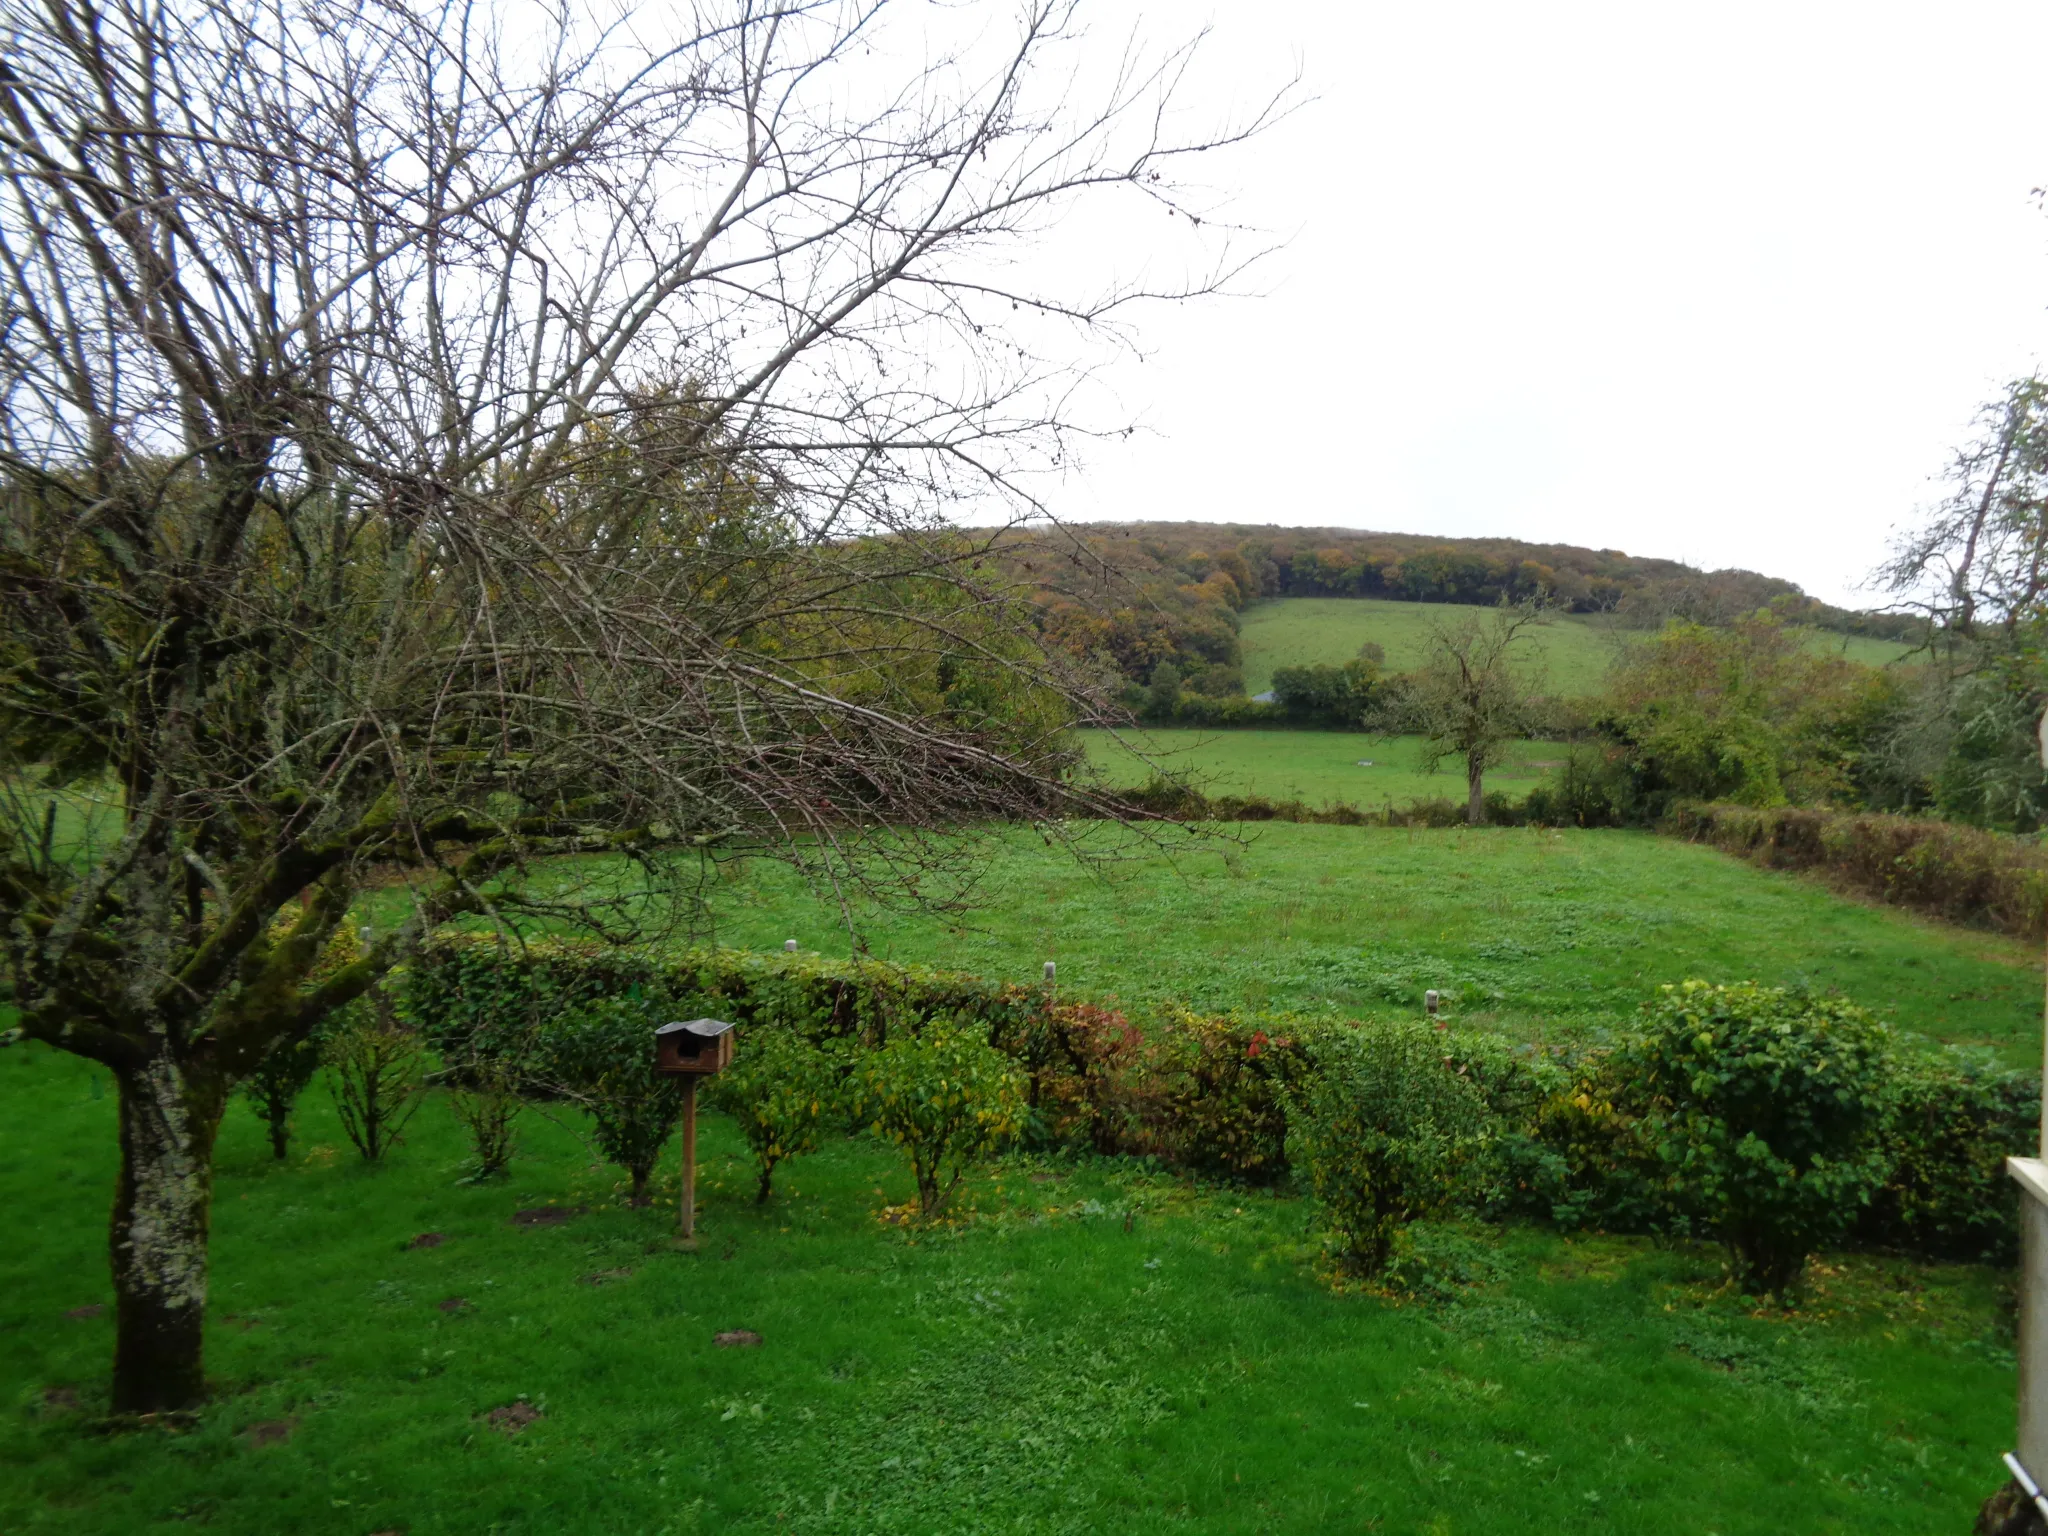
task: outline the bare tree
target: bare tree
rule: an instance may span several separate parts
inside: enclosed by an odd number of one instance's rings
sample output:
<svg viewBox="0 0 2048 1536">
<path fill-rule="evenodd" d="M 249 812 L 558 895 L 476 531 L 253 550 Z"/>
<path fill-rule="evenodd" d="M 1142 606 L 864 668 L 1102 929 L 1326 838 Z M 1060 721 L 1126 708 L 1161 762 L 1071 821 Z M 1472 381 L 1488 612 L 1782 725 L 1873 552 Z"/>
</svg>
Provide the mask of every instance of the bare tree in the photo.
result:
<svg viewBox="0 0 2048 1536">
<path fill-rule="evenodd" d="M 924 45 L 886 0 L 708 0 L 647 17 L 364 0 L 0 0 L 0 394 L 0 800 L 0 918 L 23 1033 L 105 1064 L 117 1079 L 122 1161 L 112 1227 L 118 1412 L 182 1411 L 200 1399 L 212 1144 L 230 1086 L 384 973 L 450 915 L 541 912 L 621 938 L 685 909 L 697 857 L 730 848 L 784 854 L 824 878 L 926 899 L 936 833 L 964 822 L 1104 809 L 1065 782 L 1061 731 L 1089 679 L 1037 647 L 976 541 L 944 527 L 951 498 L 990 495 L 1029 507 L 1028 475 L 1067 451 L 1076 379 L 1132 301 L 1205 292 L 1232 271 L 1227 242 L 1185 283 L 1075 293 L 1037 284 L 1016 253 L 1078 206 L 1130 198 L 1206 240 L 1175 182 L 1183 158 L 1256 129 L 1170 138 L 1186 47 L 1153 59 L 1080 50 L 1071 2 L 1026 0 L 1013 30 Z M 372 866 L 410 871 L 411 915 L 344 964 L 318 964 Z"/>
<path fill-rule="evenodd" d="M 1468 823 L 1484 825 L 1483 779 L 1503 745 L 1526 734 L 1543 681 L 1540 661 L 1517 653 L 1518 644 L 1525 652 L 1530 629 L 1546 621 L 1541 605 L 1526 603 L 1431 622 L 1424 665 L 1411 679 L 1411 704 L 1426 740 L 1426 765 L 1432 773 L 1445 757 L 1463 755 L 1468 783 Z"/>
<path fill-rule="evenodd" d="M 1878 578 L 1899 597 L 1901 606 L 1927 615 L 1937 641 L 1970 644 L 2009 637 L 2021 627 L 2039 620 L 2048 588 L 2048 380 L 2032 376 L 2016 381 L 1979 413 L 1976 434 L 1956 455 L 1948 476 L 1949 493 L 1920 527 L 1899 540 Z"/>
<path fill-rule="evenodd" d="M 2044 618 L 2048 620 L 2048 381 L 2035 374 L 2015 381 L 1980 411 L 1972 438 L 1957 451 L 1947 477 L 1948 492 L 1918 526 L 1895 542 L 1891 559 L 1877 574 L 1902 607 L 1928 619 L 1923 660 L 1907 677 L 1908 706 L 1878 745 L 1877 760 L 1907 801 L 1927 793 L 1942 814 L 1983 825 L 2029 831 L 2048 820 L 2048 780 L 2042 775 L 2037 730 L 2048 696 L 2040 662 Z"/>
</svg>

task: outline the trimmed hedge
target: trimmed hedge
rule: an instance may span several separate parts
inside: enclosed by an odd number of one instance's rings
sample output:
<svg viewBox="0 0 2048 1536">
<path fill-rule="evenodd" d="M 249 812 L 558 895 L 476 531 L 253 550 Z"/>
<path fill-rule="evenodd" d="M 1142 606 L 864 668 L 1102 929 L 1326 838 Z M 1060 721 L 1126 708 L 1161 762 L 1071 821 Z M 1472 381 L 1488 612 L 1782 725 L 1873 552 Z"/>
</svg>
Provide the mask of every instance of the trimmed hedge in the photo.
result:
<svg viewBox="0 0 2048 1536">
<path fill-rule="evenodd" d="M 1277 800 L 1262 796 L 1208 795 L 1179 781 L 1156 776 L 1139 788 L 1118 791 L 1121 802 L 1137 817 L 1190 822 L 1284 822 L 1333 825 L 1432 828 L 1463 827 L 1467 822 L 1466 803 L 1445 797 L 1420 799 L 1397 807 L 1389 803 L 1373 810 L 1337 801 L 1316 805 L 1299 799 Z M 1490 825 L 1524 825 L 1521 808 L 1496 791 L 1485 798 Z"/>
<path fill-rule="evenodd" d="M 1389 802 L 1370 809 L 1343 802 L 1310 803 L 1299 799 L 1277 800 L 1262 796 L 1208 795 L 1178 780 L 1155 776 L 1138 788 L 1119 791 L 1119 798 L 1135 816 L 1181 821 L 1250 822 L 1277 821 L 1312 824 L 1445 829 L 1466 827 L 1469 808 L 1464 800 L 1445 797 L 1422 798 L 1397 806 Z M 1498 827 L 1606 827 L 1620 824 L 1611 805 L 1589 781 L 1575 747 L 1558 782 L 1535 785 L 1520 802 L 1497 790 L 1485 793 L 1486 824 Z"/>
<path fill-rule="evenodd" d="M 488 938 L 458 937 L 437 943 L 402 976 L 404 1014 L 449 1061 L 517 1055 L 576 1005 L 603 997 L 686 998 L 747 1031 L 786 1028 L 815 1043 L 837 1042 L 848 1068 L 898 1035 L 966 1026 L 1024 1071 L 1026 1142 L 1106 1155 L 1143 1156 L 1212 1176 L 1264 1184 L 1287 1178 L 1288 1098 L 1316 1072 L 1319 1043 L 1355 1025 L 1268 1015 L 1205 1015 L 1171 1005 L 1142 1018 L 1094 1002 L 1058 1000 L 1048 989 L 927 968 L 711 948 L 658 957 L 577 944 L 504 945 Z M 1622 1231 L 1665 1230 L 1669 1214 L 1657 1158 L 1637 1131 L 1646 1107 L 1620 1051 L 1549 1051 L 1474 1029 L 1441 1033 L 1445 1067 L 1475 1084 L 1492 1120 L 1491 1153 L 1470 1197 L 1481 1211 Z M 1890 1174 L 1856 1224 L 1853 1241 L 1940 1258 L 2009 1261 L 2017 1249 L 2017 1207 L 2002 1159 L 2035 1146 L 2039 1081 L 1959 1050 L 1900 1052 L 1883 1138 Z"/>
<path fill-rule="evenodd" d="M 2038 839 L 1984 831 L 1934 819 L 1789 807 L 1764 809 L 1722 804 L 1681 805 L 1671 817 L 1670 831 L 1772 868 L 1818 873 L 1837 888 L 1948 920 L 2037 940 L 2048 934 L 2048 848 Z"/>
</svg>

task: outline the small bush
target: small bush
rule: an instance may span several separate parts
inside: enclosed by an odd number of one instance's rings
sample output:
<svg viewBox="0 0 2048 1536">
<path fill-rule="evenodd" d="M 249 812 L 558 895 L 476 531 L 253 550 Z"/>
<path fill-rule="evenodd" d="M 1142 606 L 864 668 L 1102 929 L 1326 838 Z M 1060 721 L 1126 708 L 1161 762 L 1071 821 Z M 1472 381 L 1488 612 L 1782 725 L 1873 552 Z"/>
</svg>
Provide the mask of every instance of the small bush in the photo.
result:
<svg viewBox="0 0 2048 1536">
<path fill-rule="evenodd" d="M 449 1102 L 452 1113 L 470 1138 L 475 1164 L 471 1179 L 478 1182 L 504 1174 L 516 1150 L 516 1122 L 525 1106 L 521 1073 L 508 1061 L 498 1058 L 481 1058 L 451 1077 Z"/>
<path fill-rule="evenodd" d="M 267 1127 L 274 1158 L 279 1161 L 287 1159 L 293 1111 L 297 1101 L 319 1069 L 331 1037 L 346 1021 L 342 1018 L 323 1018 L 301 1037 L 278 1041 L 240 1085 L 241 1093 Z M 358 931 L 345 924 L 335 929 L 308 977 L 309 982 L 317 984 L 360 957 Z M 271 937 L 276 940 L 289 931 L 296 919 L 296 914 L 282 915 L 272 924 Z"/>
<path fill-rule="evenodd" d="M 1570 748 L 1559 768 L 1544 782 L 1531 789 L 1519 809 L 1520 820 L 1526 825 L 1593 828 L 1621 826 L 1626 820 L 1617 770 L 1601 749 L 1587 744 Z"/>
<path fill-rule="evenodd" d="M 1048 1009 L 1042 1049 L 1033 1055 L 1030 1091 L 1035 1133 L 1056 1145 L 1077 1145 L 1104 1156 L 1147 1149 L 1144 1125 L 1156 1117 L 1156 1096 L 1147 1066 L 1144 1036 L 1122 1011 L 1087 1003 L 1061 1004 Z"/>
<path fill-rule="evenodd" d="M 1632 1076 L 1615 1070 L 1613 1052 L 1599 1051 L 1581 1062 L 1573 1080 L 1538 1106 L 1531 1120 L 1531 1139 L 1539 1150 L 1529 1212 L 1568 1228 L 1595 1227 L 1613 1231 L 1650 1232 L 1667 1225 L 1666 1172 L 1654 1146 L 1644 1136 L 1641 1120 L 1643 1107 Z"/>
<path fill-rule="evenodd" d="M 240 1091 L 267 1128 L 274 1158 L 280 1161 L 287 1159 L 293 1112 L 297 1101 L 318 1071 L 334 1027 L 333 1021 L 324 1021 L 314 1031 L 298 1039 L 277 1042 L 242 1083 Z"/>
<path fill-rule="evenodd" d="M 1887 1177 L 1857 1224 L 1857 1236 L 1874 1245 L 1942 1258 L 1975 1262 L 2012 1263 L 2018 1252 L 2018 1193 L 2004 1166 L 2006 1157 L 2033 1155 L 2041 1123 L 2039 1075 L 2005 1070 L 1982 1054 L 1952 1049 L 1902 1058 L 1882 1136 Z"/>
<path fill-rule="evenodd" d="M 366 1161 L 378 1161 L 400 1140 L 405 1126 L 417 1110 L 423 1096 L 426 1055 L 416 1035 L 400 1024 L 380 994 L 372 994 L 370 1001 L 351 1004 L 326 1043 L 324 1058 L 330 1073 L 330 1088 L 346 1135 Z"/>
<path fill-rule="evenodd" d="M 1490 1121 L 1480 1089 L 1446 1057 L 1442 1035 L 1424 1023 L 1405 1022 L 1333 1030 L 1316 1038 L 1314 1070 L 1290 1088 L 1289 1153 L 1322 1211 L 1328 1249 L 1340 1267 L 1357 1275 L 1376 1275 L 1386 1267 L 1397 1234 L 1411 1222 L 1446 1209 L 1464 1188 L 1469 1171 L 1487 1142 Z"/>
<path fill-rule="evenodd" d="M 902 1033 L 861 1059 L 854 1075 L 863 1116 L 872 1128 L 903 1148 L 910 1160 L 924 1217 L 937 1216 L 972 1164 L 1020 1133 L 1025 1109 L 1025 1075 L 963 1020 L 941 1017 L 917 1034 Z"/>
<path fill-rule="evenodd" d="M 1150 1070 L 1157 1084 L 1148 1141 L 1172 1160 L 1198 1171 L 1254 1183 L 1272 1183 L 1288 1171 L 1288 1113 L 1284 1091 L 1309 1069 L 1297 1029 L 1280 1032 L 1280 1020 L 1249 1022 L 1233 1017 L 1208 1017 L 1170 1006 L 1162 1010 L 1150 1057 Z"/>
<path fill-rule="evenodd" d="M 736 1046 L 733 1063 L 706 1084 L 706 1103 L 732 1116 L 755 1156 L 759 1178 L 756 1202 L 769 1200 L 775 1168 L 786 1159 L 814 1151 L 823 1132 L 842 1117 L 844 1059 L 788 1029 L 765 1028 L 746 1031 Z"/>
<path fill-rule="evenodd" d="M 1494 1216 L 1524 1215 L 1548 1218 L 1564 1182 L 1564 1164 L 1537 1134 L 1542 1110 L 1572 1082 L 1572 1072 L 1549 1051 L 1477 1030 L 1440 1030 L 1438 1040 L 1454 1069 L 1473 1084 L 1486 1108 L 1492 1126 L 1487 1155 L 1475 1165 L 1470 1193 L 1475 1208 Z"/>
<path fill-rule="evenodd" d="M 1647 1008 L 1647 1025 L 1621 1048 L 1615 1064 L 1648 1104 L 1640 1126 L 1662 1162 L 1674 1214 L 1703 1226 L 1726 1244 L 1745 1290 L 1782 1296 L 1797 1282 L 1812 1251 L 1843 1236 L 1885 1172 L 1881 1140 L 1894 1073 L 1889 1037 L 1880 1023 L 1848 1003 L 1746 984 L 1725 986 L 1689 981 L 1665 988 Z"/>
<path fill-rule="evenodd" d="M 540 1038 L 536 1055 L 537 1074 L 548 1089 L 575 1103 L 591 1118 L 594 1143 L 602 1155 L 629 1175 L 631 1206 L 649 1204 L 648 1183 L 681 1114 L 681 1091 L 677 1078 L 654 1074 L 655 1030 L 662 1018 L 676 1015 L 631 996 L 596 999 L 579 1004 L 550 1026 Z"/>
</svg>

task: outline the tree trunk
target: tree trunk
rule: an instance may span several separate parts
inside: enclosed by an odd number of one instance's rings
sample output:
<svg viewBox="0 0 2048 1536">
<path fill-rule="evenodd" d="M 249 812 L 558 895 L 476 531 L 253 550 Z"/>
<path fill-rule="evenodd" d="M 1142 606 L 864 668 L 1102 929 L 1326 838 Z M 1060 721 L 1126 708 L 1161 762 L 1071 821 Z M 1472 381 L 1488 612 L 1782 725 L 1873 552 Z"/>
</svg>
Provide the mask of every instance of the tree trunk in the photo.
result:
<svg viewBox="0 0 2048 1536">
<path fill-rule="evenodd" d="M 182 1067 L 161 1054 L 137 1071 L 119 1076 L 121 1166 L 111 1221 L 111 1263 L 116 1299 L 116 1342 L 112 1404 L 116 1413 L 145 1414 L 192 1409 L 204 1398 L 202 1332 L 207 1289 L 212 1157 L 221 1108 L 217 1095 L 195 1091 Z"/>
<path fill-rule="evenodd" d="M 288 1160 L 289 1140 L 289 1120 L 287 1114 L 272 1114 L 269 1119 L 269 1133 L 274 1159 L 281 1162 Z"/>
<path fill-rule="evenodd" d="M 1485 824 L 1485 811 L 1483 801 L 1483 786 L 1484 764 L 1468 757 L 1468 824 L 1476 826 Z"/>
<path fill-rule="evenodd" d="M 628 1202 L 630 1208 L 644 1208 L 652 1202 L 648 1187 L 653 1170 L 652 1165 L 646 1164 L 630 1166 L 631 1189 Z"/>
</svg>

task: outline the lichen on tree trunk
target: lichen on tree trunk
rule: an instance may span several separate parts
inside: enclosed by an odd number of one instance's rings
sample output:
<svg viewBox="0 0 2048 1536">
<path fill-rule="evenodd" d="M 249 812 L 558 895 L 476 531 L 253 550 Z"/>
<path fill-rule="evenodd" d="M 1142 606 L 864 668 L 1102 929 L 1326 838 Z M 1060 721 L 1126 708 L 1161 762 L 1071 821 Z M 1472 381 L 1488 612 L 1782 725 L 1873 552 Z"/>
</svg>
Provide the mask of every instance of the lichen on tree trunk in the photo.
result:
<svg viewBox="0 0 2048 1536">
<path fill-rule="evenodd" d="M 166 1053 L 119 1077 L 121 1164 L 112 1216 L 110 1240 L 116 1303 L 116 1345 L 112 1407 L 116 1413 L 148 1414 L 189 1410 L 203 1399 L 203 1321 L 207 1293 L 212 1154 L 221 1112 L 220 1094 L 201 1087 L 198 1091 Z"/>
</svg>

